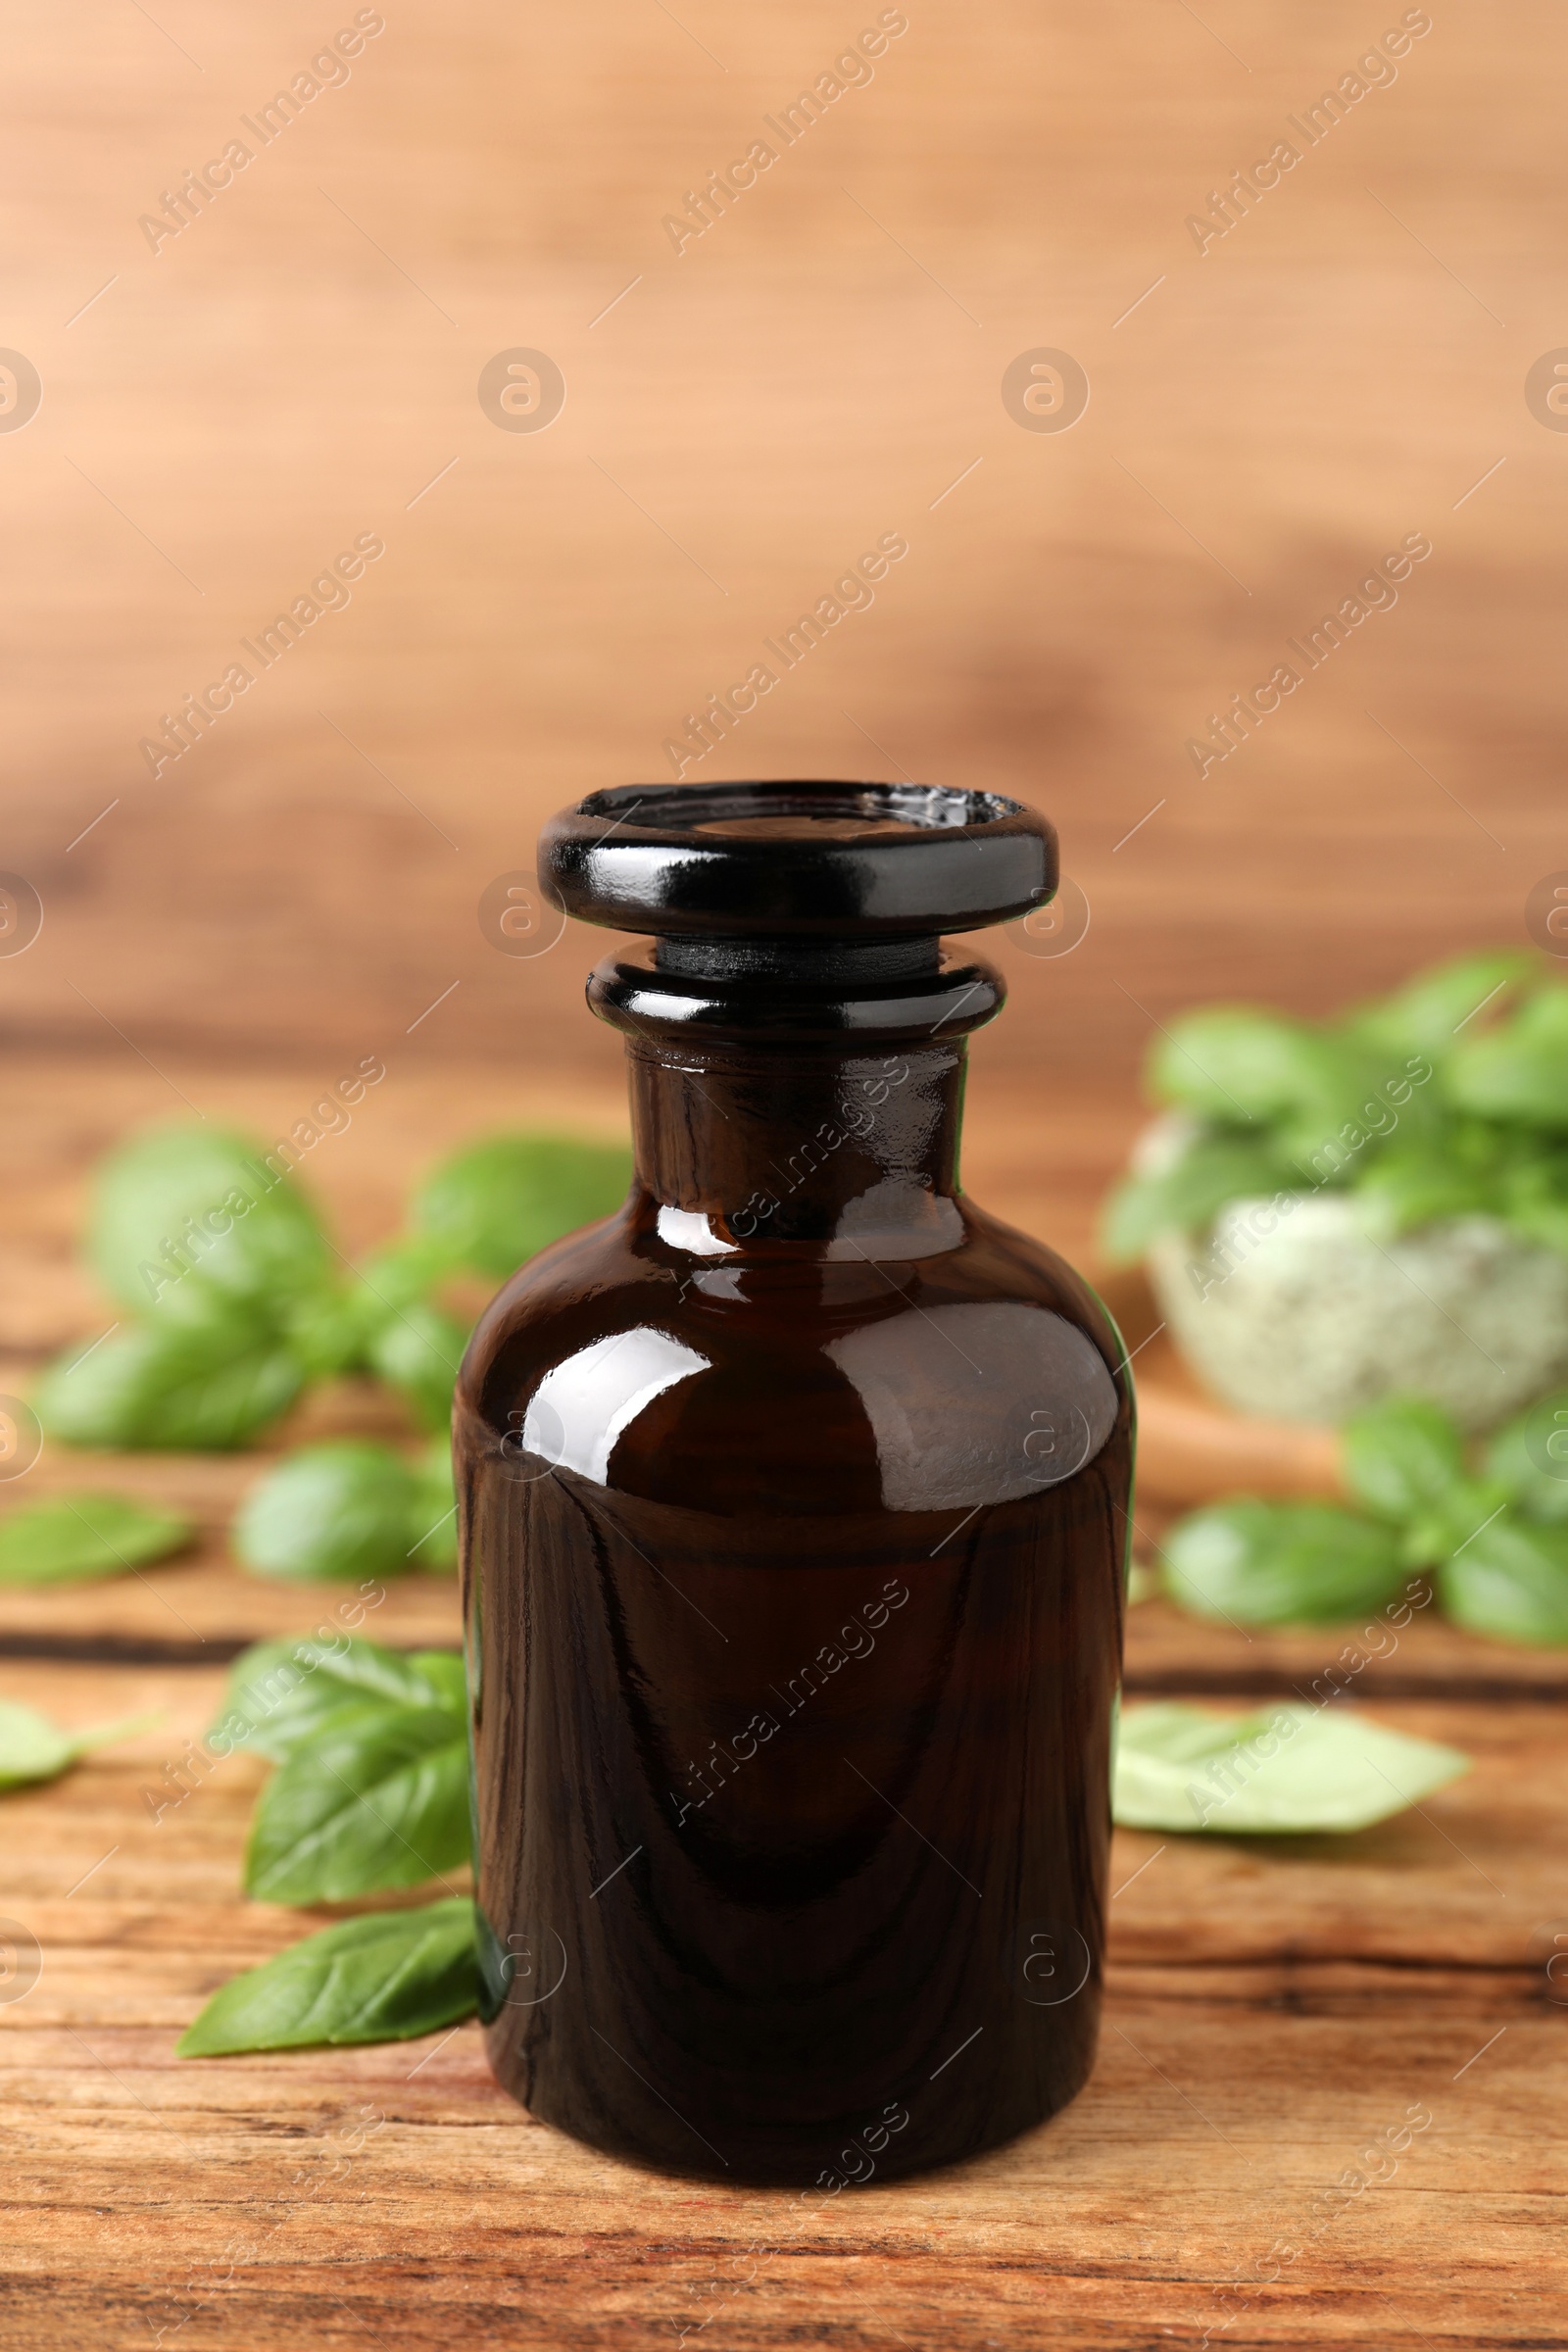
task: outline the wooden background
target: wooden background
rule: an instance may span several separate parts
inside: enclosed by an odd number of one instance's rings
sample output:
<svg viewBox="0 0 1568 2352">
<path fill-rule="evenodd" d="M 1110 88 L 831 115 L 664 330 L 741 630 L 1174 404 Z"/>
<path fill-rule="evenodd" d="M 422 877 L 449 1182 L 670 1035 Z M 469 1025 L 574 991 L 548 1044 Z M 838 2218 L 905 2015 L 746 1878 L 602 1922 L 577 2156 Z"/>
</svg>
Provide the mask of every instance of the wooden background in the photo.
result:
<svg viewBox="0 0 1568 2352">
<path fill-rule="evenodd" d="M 676 257 L 661 219 L 823 70 L 877 10 L 816 0 L 614 0 L 588 12 L 387 4 L 385 32 L 187 228 L 151 253 L 137 220 L 293 76 L 353 9 L 86 0 L 13 13 L 1 184 L 8 262 L 0 339 L 38 367 L 43 407 L 0 446 L 10 641 L 3 860 L 43 895 L 43 936 L 0 970 L 0 1019 L 24 1039 L 208 1051 L 243 1059 L 384 1053 L 612 1066 L 615 1049 L 574 1010 L 591 942 L 515 962 L 486 947 L 474 908 L 494 874 L 529 865 L 539 818 L 587 788 L 669 774 L 662 740 L 889 529 L 911 553 L 697 772 L 911 773 L 1017 792 L 1053 813 L 1095 916 L 1084 948 L 1054 964 L 1000 942 L 1015 1004 L 981 1054 L 1045 1079 L 1077 1061 L 1127 1080 L 1164 1007 L 1220 990 L 1322 1008 L 1459 944 L 1519 936 L 1529 884 L 1568 862 L 1559 811 L 1560 588 L 1568 442 L 1526 409 L 1527 368 L 1568 338 L 1559 148 L 1565 36 L 1555 7 L 1437 0 L 1433 29 L 1239 227 L 1200 256 L 1183 223 L 1401 14 L 1246 0 L 1080 0 L 1053 8 L 908 0 L 908 30 L 718 225 Z M 1199 782 L 1183 744 L 1410 530 L 1435 554 L 1250 744 Z M 137 741 L 365 530 L 387 555 L 190 754 L 150 779 Z M 999 396 L 1006 364 L 1039 345 L 1067 349 L 1089 372 L 1090 408 L 1068 433 L 1022 431 Z M 565 373 L 566 408 L 547 432 L 499 431 L 475 397 L 485 361 L 513 346 L 543 348 Z"/>
</svg>

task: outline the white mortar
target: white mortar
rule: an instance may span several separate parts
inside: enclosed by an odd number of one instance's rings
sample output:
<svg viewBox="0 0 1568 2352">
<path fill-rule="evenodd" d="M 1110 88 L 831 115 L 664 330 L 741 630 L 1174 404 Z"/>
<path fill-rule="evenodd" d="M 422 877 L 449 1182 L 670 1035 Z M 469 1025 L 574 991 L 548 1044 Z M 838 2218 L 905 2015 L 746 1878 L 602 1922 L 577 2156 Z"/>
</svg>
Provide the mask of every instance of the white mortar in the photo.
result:
<svg viewBox="0 0 1568 2352">
<path fill-rule="evenodd" d="M 1190 1364 L 1217 1396 L 1243 1414 L 1335 1424 L 1392 1393 L 1428 1396 L 1469 1430 L 1491 1427 L 1568 1376 L 1568 1256 L 1523 1239 L 1498 1219 L 1479 1214 L 1440 1220 L 1396 1236 L 1382 1231 L 1375 1204 L 1351 1192 L 1325 1191 L 1229 1203 L 1206 1238 L 1164 1236 L 1149 1250 L 1149 1272 L 1162 1314 Z M 1168 1130 L 1139 1153 L 1146 1163 L 1175 1141 Z"/>
</svg>

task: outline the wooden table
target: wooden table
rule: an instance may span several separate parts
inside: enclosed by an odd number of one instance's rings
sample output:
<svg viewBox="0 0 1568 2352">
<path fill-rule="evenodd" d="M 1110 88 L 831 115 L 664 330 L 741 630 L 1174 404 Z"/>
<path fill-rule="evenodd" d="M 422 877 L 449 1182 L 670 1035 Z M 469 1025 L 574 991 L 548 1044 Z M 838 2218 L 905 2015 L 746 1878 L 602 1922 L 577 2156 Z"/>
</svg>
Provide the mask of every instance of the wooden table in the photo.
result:
<svg viewBox="0 0 1568 2352">
<path fill-rule="evenodd" d="M 534 2122 L 490 2082 L 476 2026 L 410 2044 L 195 2063 L 174 2060 L 174 2038 L 213 1987 L 320 1922 L 239 1897 L 240 1844 L 263 1767 L 235 1756 L 154 1818 L 167 1776 L 212 1717 L 225 1658 L 244 1640 L 318 1623 L 337 1594 L 262 1586 L 223 1561 L 220 1526 L 257 1457 L 44 1457 L 27 1492 L 77 1482 L 127 1486 L 186 1500 L 205 1528 L 194 1556 L 104 1587 L 0 1599 L 0 1692 L 83 1726 L 156 1707 L 157 1726 L 45 1788 L 0 1799 L 1 1905 L 42 1956 L 33 1988 L 0 2007 L 7 2247 L 0 2345 L 134 2347 L 502 2346 L 999 2346 L 1568 2345 L 1562 2043 L 1568 1988 L 1547 1978 L 1554 1935 L 1568 1951 L 1568 1658 L 1483 1643 L 1420 1619 L 1353 1686 L 1380 1721 L 1465 1747 L 1475 1770 L 1418 1810 L 1351 1838 L 1270 1842 L 1117 1835 L 1106 2031 L 1092 2083 L 1057 2121 L 977 2163 L 884 2189 L 872 2181 L 803 2224 L 784 2196 L 669 2180 L 605 2159 Z M 6 1378 L 50 1347 L 96 1330 L 94 1299 L 67 1259 L 84 1147 L 152 1105 L 119 1069 L 35 1063 L 17 1072 L 12 1106 L 22 1166 L 5 1265 Z M 971 1179 L 987 1201 L 1082 1252 L 1094 1193 L 1132 1123 L 1127 1107 L 1082 1096 L 1003 1130 L 981 1089 L 970 1127 Z M 1150 1601 L 1131 1613 L 1127 1697 L 1184 1694 L 1239 1705 L 1310 1685 L 1348 1635 L 1215 1633 Z M 496 1081 L 449 1071 L 405 1095 L 396 1135 L 351 1132 L 317 1180 L 352 1248 L 390 1226 L 395 1186 L 422 1154 L 503 1112 Z M 393 1590 L 366 1630 L 409 1644 L 457 1638 L 453 1583 L 419 1578 Z M 174 1069 L 196 1100 L 268 1127 L 298 1075 Z M 613 1099 L 554 1089 L 505 1108 L 609 1127 Z M 1356 2187 L 1360 2150 L 1420 2121 L 1383 2180 Z M 316 1427 L 363 1423 L 369 1400 L 350 1393 L 313 1407 Z"/>
</svg>

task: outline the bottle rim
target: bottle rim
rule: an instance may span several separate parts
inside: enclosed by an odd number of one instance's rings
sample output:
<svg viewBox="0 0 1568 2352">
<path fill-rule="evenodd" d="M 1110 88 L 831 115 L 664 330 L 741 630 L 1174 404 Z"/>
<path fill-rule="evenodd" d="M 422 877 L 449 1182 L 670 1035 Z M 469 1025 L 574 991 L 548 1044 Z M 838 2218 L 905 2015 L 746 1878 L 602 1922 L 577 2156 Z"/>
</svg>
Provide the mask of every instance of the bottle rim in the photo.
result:
<svg viewBox="0 0 1568 2352">
<path fill-rule="evenodd" d="M 941 785 L 826 779 L 785 779 L 617 787 L 592 794 L 551 819 L 541 835 L 539 873 L 547 897 L 578 920 L 666 938 L 814 940 L 852 944 L 968 931 L 1019 918 L 1052 898 L 1058 874 L 1055 830 L 1035 808 L 998 794 Z"/>
</svg>

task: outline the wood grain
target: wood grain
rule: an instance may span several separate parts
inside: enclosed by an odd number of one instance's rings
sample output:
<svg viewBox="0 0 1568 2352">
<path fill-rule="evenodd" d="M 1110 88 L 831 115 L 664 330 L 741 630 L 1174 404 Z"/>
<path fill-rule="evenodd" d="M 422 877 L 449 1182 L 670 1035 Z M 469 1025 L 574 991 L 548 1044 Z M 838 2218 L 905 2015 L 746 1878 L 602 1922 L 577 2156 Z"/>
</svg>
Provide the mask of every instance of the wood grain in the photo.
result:
<svg viewBox="0 0 1568 2352">
<path fill-rule="evenodd" d="M 877 66 L 710 231 L 676 255 L 662 221 L 877 16 L 808 0 L 787 13 L 616 0 L 587 18 L 409 8 L 181 233 L 152 252 L 138 220 L 317 52 L 333 20 L 299 0 L 257 14 L 89 0 L 67 30 L 46 11 L 19 23 L 10 61 L 18 127 L 0 171 L 13 234 L 6 333 L 44 379 L 37 416 L 0 441 L 0 508 L 18 580 L 6 861 L 33 879 L 48 912 L 36 947 L 0 964 L 0 1016 L 35 1039 L 322 1056 L 388 1049 L 456 981 L 406 1052 L 611 1070 L 615 1051 L 577 1012 L 584 942 L 514 963 L 480 938 L 475 906 L 492 876 L 530 864 L 540 818 L 591 786 L 672 776 L 663 743 L 891 528 L 910 554 L 693 774 L 918 773 L 1021 793 L 1055 815 L 1095 920 L 1079 951 L 1045 963 L 1000 941 L 1015 1003 L 991 1051 L 1046 1088 L 1068 1066 L 1128 1077 L 1169 1006 L 1215 993 L 1326 1008 L 1467 941 L 1519 938 L 1530 884 L 1566 864 L 1554 761 L 1563 693 L 1553 647 L 1568 442 L 1525 406 L 1526 370 L 1560 342 L 1559 12 L 1520 0 L 1504 47 L 1483 0 L 1451 0 L 1399 64 L 1250 214 L 1200 254 L 1186 221 L 1365 52 L 1378 27 L 1350 1 L 1216 0 L 1216 7 L 915 9 Z M 138 742 L 368 529 L 387 553 L 181 760 L 150 777 Z M 1435 552 L 1250 741 L 1199 778 L 1186 744 L 1412 530 Z M 475 393 L 492 354 L 542 347 L 565 372 L 567 404 L 548 432 L 500 432 Z M 1092 399 L 1070 432 L 1024 432 L 1002 405 L 1004 369 L 1042 345 L 1081 361 Z"/>
<path fill-rule="evenodd" d="M 1102 2058 L 1090 2087 L 1058 2121 L 974 2165 L 804 2212 L 781 2196 L 666 2180 L 600 2157 L 527 2118 L 489 2082 L 476 2027 L 402 2046 L 180 2064 L 172 2042 L 208 1989 L 319 1921 L 236 1898 L 237 1851 L 261 1768 L 238 1758 L 156 1824 L 136 1800 L 158 1758 L 216 1699 L 216 1676 L 37 1666 L 6 1668 L 5 1692 L 76 1716 L 165 1699 L 169 1724 L 4 1809 L 7 1897 L 44 1950 L 39 1983 L 2 2013 L 0 2101 L 21 2161 L 7 2177 L 9 2279 L 0 2342 L 26 2347 L 79 2340 L 279 2348 L 356 2341 L 660 2345 L 686 2328 L 716 2344 L 1197 2344 L 1227 2316 L 1238 2343 L 1559 2343 L 1568 2274 L 1555 2222 L 1565 2184 L 1558 2015 L 1543 1969 L 1566 1856 L 1561 1716 L 1386 1702 L 1380 1719 L 1469 1747 L 1477 1769 L 1418 1814 L 1344 1841 L 1117 1838 L 1109 2005 Z M 1314 2213 L 1365 2145 L 1418 2108 L 1432 2117 L 1384 2180 Z M 1299 2250 L 1267 2285 L 1268 2249 L 1282 2238 Z"/>
</svg>

